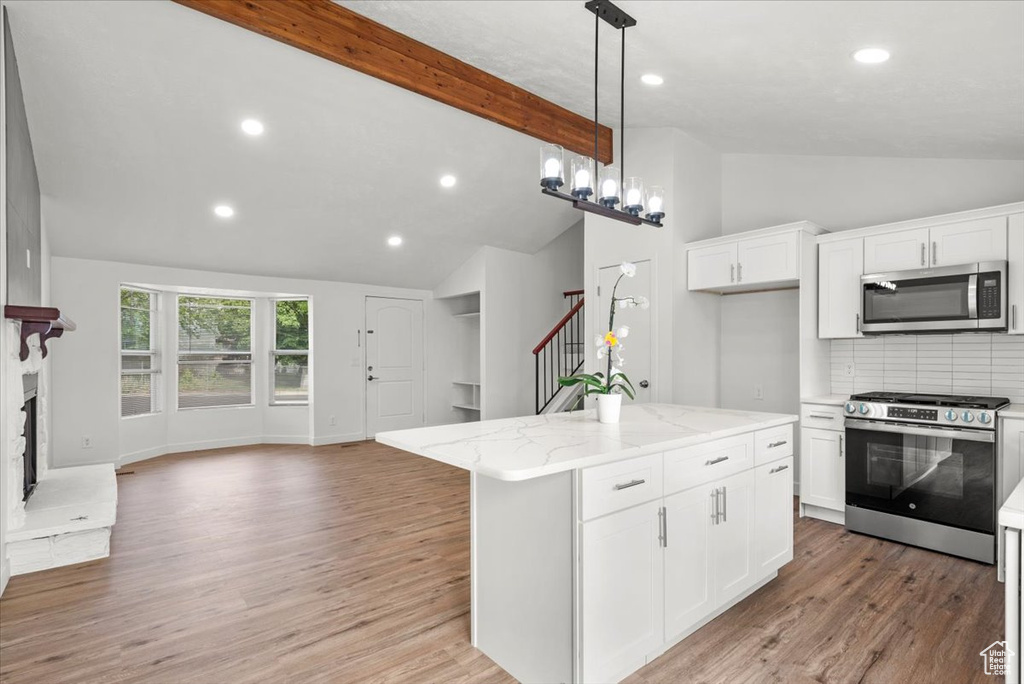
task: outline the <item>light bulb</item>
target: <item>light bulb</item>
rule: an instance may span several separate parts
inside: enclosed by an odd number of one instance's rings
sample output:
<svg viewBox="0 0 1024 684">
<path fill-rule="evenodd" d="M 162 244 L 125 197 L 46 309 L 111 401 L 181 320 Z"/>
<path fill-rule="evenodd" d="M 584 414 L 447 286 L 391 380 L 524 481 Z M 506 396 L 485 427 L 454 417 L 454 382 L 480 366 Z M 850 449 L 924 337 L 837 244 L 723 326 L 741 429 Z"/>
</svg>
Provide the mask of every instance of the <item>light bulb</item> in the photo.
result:
<svg viewBox="0 0 1024 684">
<path fill-rule="evenodd" d="M 616 182 L 611 179 L 606 179 L 602 184 L 602 197 L 616 197 Z"/>
<path fill-rule="evenodd" d="M 545 163 L 544 172 L 546 178 L 555 178 L 560 176 L 560 161 L 554 158 L 548 158 Z"/>
<path fill-rule="evenodd" d="M 585 169 L 579 169 L 574 176 L 574 187 L 578 188 L 589 187 L 590 185 L 590 173 Z"/>
<path fill-rule="evenodd" d="M 626 204 L 630 206 L 635 205 L 641 204 L 641 193 L 639 189 L 633 188 L 628 190 L 626 194 Z"/>
<path fill-rule="evenodd" d="M 654 195 L 649 198 L 649 204 L 648 208 L 651 213 L 660 212 L 662 208 L 662 197 Z"/>
</svg>

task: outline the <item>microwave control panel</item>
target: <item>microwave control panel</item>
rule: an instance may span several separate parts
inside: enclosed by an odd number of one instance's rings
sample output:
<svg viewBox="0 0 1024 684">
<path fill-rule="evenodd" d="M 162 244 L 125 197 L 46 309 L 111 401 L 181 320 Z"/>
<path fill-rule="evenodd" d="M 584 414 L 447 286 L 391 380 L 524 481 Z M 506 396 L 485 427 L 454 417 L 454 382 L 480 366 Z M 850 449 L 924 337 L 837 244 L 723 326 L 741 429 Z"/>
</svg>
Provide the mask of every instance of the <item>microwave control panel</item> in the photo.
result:
<svg viewBox="0 0 1024 684">
<path fill-rule="evenodd" d="M 998 319 L 1002 317 L 1001 308 L 1001 275 L 998 271 L 978 274 L 978 319 Z"/>
</svg>

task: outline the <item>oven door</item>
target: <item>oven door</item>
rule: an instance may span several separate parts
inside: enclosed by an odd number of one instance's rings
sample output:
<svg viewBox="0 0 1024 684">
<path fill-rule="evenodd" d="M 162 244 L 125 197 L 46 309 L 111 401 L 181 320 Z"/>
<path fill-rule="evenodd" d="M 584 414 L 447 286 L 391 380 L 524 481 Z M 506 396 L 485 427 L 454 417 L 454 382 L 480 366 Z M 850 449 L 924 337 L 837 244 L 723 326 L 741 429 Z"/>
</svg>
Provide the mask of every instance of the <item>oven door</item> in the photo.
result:
<svg viewBox="0 0 1024 684">
<path fill-rule="evenodd" d="M 862 300 L 861 330 L 866 333 L 971 329 L 978 329 L 977 292 L 978 264 L 924 270 L 866 275 L 861 278 Z"/>
<path fill-rule="evenodd" d="M 848 419 L 846 423 L 846 504 L 873 510 L 989 534 L 995 533 L 996 495 L 995 435 L 990 431 L 949 429 Z"/>
</svg>

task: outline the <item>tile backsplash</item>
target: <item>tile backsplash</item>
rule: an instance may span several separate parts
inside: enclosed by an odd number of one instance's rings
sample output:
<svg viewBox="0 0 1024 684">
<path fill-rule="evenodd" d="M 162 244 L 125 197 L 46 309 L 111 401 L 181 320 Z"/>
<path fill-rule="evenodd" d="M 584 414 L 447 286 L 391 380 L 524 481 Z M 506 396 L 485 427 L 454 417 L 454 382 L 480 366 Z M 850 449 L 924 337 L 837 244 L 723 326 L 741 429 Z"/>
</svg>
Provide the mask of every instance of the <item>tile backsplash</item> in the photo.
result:
<svg viewBox="0 0 1024 684">
<path fill-rule="evenodd" d="M 998 396 L 1005 396 L 1015 403 L 1024 403 L 1024 335 L 972 333 L 949 335 L 891 335 L 831 341 L 831 393 L 842 395 L 879 390 Z M 846 365 L 854 363 L 854 377 L 846 376 Z"/>
</svg>

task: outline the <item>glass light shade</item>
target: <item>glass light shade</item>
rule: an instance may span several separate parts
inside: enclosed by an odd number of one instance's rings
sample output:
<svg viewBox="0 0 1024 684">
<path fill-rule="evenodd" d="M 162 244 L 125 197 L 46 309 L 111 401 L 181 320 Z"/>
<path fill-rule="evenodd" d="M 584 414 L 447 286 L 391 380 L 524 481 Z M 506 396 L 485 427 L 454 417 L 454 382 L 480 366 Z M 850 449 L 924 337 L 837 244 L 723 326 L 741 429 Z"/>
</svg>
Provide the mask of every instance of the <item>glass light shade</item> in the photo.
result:
<svg viewBox="0 0 1024 684">
<path fill-rule="evenodd" d="M 572 189 L 571 194 L 577 198 L 585 200 L 593 194 L 593 189 L 595 182 L 595 175 L 594 162 L 591 158 L 577 155 L 570 158 L 570 171 L 572 183 Z"/>
<path fill-rule="evenodd" d="M 606 166 L 601 169 L 598 198 L 600 203 L 609 208 L 613 207 L 619 203 L 619 168 L 612 166 Z"/>
<path fill-rule="evenodd" d="M 556 190 L 564 184 L 564 173 L 563 150 L 561 146 L 553 144 L 545 144 L 540 151 L 540 173 L 541 179 L 540 184 L 544 187 L 550 190 Z"/>
<path fill-rule="evenodd" d="M 644 188 L 642 179 L 638 177 L 627 177 L 623 183 L 623 208 L 629 213 L 634 216 L 638 216 L 642 210 L 644 205 Z"/>
<path fill-rule="evenodd" d="M 646 206 L 647 212 L 647 218 L 654 221 L 659 221 L 665 216 L 664 207 L 664 189 L 660 186 L 652 186 L 648 189 Z"/>
</svg>

